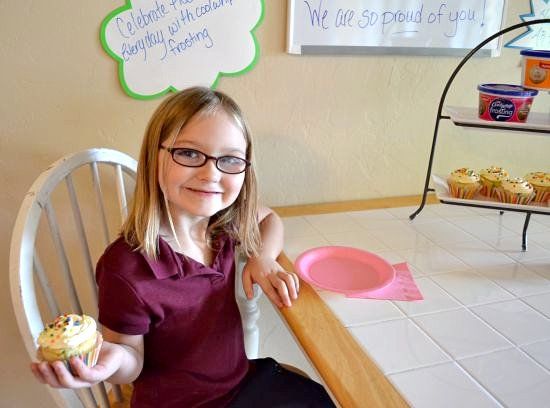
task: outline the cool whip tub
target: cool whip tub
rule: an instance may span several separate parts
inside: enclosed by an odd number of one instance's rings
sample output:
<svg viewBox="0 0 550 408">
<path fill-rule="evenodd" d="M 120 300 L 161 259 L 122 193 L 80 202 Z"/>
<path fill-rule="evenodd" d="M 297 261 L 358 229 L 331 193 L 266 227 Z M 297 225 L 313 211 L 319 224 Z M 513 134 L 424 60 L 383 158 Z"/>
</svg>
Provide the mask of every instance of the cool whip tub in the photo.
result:
<svg viewBox="0 0 550 408">
<path fill-rule="evenodd" d="M 534 97 L 538 94 L 538 90 L 528 89 L 518 85 L 498 84 L 481 84 L 477 87 L 480 93 L 479 98 L 479 118 L 490 121 L 513 122 L 526 122 Z"/>
<path fill-rule="evenodd" d="M 519 53 L 522 55 L 522 83 L 524 87 L 541 90 L 550 90 L 550 51 L 542 50 L 523 50 Z"/>
</svg>

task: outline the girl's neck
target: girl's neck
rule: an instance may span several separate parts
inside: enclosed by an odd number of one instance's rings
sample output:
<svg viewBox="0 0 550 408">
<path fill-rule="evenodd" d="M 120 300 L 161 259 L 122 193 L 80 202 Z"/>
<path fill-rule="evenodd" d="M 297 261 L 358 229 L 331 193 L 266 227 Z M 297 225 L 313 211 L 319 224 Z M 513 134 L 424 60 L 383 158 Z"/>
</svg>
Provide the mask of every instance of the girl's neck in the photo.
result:
<svg viewBox="0 0 550 408">
<path fill-rule="evenodd" d="M 207 230 L 209 219 L 203 217 L 186 218 L 173 219 L 174 232 L 169 223 L 168 219 L 163 220 L 160 229 L 160 236 L 171 246 L 174 251 L 179 252 L 198 261 L 206 265 L 211 265 L 213 254 L 211 249 L 208 244 Z"/>
</svg>

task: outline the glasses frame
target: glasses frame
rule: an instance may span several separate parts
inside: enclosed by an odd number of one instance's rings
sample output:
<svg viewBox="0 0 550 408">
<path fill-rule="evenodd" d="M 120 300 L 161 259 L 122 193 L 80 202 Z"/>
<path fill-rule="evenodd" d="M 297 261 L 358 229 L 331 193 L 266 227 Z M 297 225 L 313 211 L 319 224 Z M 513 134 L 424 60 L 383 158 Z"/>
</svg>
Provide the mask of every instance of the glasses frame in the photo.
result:
<svg viewBox="0 0 550 408">
<path fill-rule="evenodd" d="M 250 161 L 240 157 L 230 155 L 226 155 L 217 157 L 209 155 L 196 149 L 180 147 L 168 147 L 161 145 L 160 148 L 165 150 L 171 155 L 172 159 L 175 163 L 184 167 L 196 168 L 203 167 L 210 160 L 214 160 L 216 168 L 221 172 L 225 174 L 240 174 L 246 171 L 247 168 L 252 164 Z M 198 165 L 189 165 L 183 164 L 177 161 L 174 154 L 181 150 L 192 151 L 198 153 L 204 156 L 205 158 L 203 163 Z M 220 168 L 218 164 L 220 159 L 224 158 L 235 158 L 244 161 L 245 165 L 244 169 L 238 172 L 228 172 Z"/>
</svg>

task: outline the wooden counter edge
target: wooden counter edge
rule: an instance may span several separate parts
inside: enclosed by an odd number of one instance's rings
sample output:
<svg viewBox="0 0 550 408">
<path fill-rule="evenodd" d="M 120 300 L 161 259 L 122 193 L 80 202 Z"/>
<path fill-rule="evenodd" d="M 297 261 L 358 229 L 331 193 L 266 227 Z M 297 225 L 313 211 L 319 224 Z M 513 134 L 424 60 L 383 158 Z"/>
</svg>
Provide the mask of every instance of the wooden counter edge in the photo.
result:
<svg viewBox="0 0 550 408">
<path fill-rule="evenodd" d="M 415 195 L 413 196 L 406 196 L 372 199 L 348 201 L 326 203 L 314 204 L 308 204 L 289 206 L 271 207 L 279 216 L 284 217 L 321 214 L 352 211 L 359 211 L 373 209 L 390 208 L 408 206 L 420 206 L 422 195 Z M 426 200 L 426 204 L 440 203 L 433 193 L 429 193 Z"/>
<path fill-rule="evenodd" d="M 343 326 L 313 288 L 301 280 L 300 296 L 291 308 L 280 309 L 281 314 L 337 401 L 342 408 L 379 407 L 408 407 L 409 405 L 393 385 L 369 357 L 347 329 Z M 282 217 L 318 214 L 420 205 L 421 196 L 405 196 L 367 200 L 363 200 L 318 204 L 312 204 L 272 208 Z M 286 270 L 294 270 L 292 262 L 282 253 L 278 260 Z M 432 193 L 427 196 L 426 204 L 438 203 L 437 199 Z"/>
</svg>

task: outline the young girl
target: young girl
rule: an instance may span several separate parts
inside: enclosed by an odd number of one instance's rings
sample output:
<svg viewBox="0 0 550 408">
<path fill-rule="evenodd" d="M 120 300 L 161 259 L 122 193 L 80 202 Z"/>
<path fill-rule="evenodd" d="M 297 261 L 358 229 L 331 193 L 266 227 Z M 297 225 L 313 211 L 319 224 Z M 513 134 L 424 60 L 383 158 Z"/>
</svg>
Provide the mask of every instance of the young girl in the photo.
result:
<svg viewBox="0 0 550 408">
<path fill-rule="evenodd" d="M 248 258 L 243 274 L 243 285 L 248 298 L 253 297 L 252 283 L 258 283 L 269 299 L 279 306 L 291 306 L 291 300 L 298 298 L 298 276 L 282 269 L 275 259 L 281 251 L 283 231 L 280 219 L 270 209 L 258 207 L 255 175 L 253 170 L 251 137 L 240 110 L 234 101 L 222 93 L 197 86 L 170 96 L 157 109 L 149 123 L 140 153 L 133 207 L 118 239 L 107 248 L 97 265 L 96 276 L 99 289 L 99 321 L 103 326 L 104 341 L 98 363 L 90 369 L 78 358 L 71 359 L 72 375 L 61 362 L 32 364 L 33 373 L 40 381 L 53 387 L 87 387 L 104 380 L 114 383 L 135 383 L 131 407 L 333 407 L 332 401 L 320 385 L 280 366 L 272 359 L 248 360 L 245 355 L 242 326 L 234 292 L 234 254 L 237 243 Z"/>
</svg>

